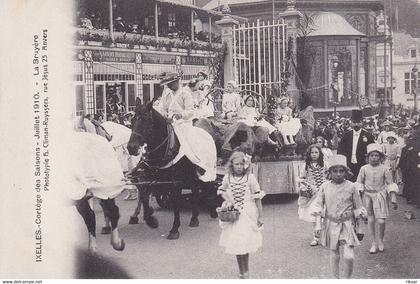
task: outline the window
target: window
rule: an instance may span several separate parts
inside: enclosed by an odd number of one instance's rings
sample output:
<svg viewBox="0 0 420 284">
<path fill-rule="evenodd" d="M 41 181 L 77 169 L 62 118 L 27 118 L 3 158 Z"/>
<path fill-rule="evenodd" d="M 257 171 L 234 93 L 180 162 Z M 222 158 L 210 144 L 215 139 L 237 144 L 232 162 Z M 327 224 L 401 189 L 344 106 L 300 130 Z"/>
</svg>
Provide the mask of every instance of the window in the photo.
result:
<svg viewBox="0 0 420 284">
<path fill-rule="evenodd" d="M 377 67 L 379 67 L 383 68 L 384 66 L 384 56 L 377 56 Z M 389 69 L 389 58 L 387 55 L 386 60 L 386 65 Z"/>
<path fill-rule="evenodd" d="M 412 49 L 411 48 L 410 53 L 411 58 L 416 58 L 417 56 L 417 50 L 416 49 Z"/>
<path fill-rule="evenodd" d="M 176 20 L 175 13 L 168 13 L 168 27 L 175 27 L 176 25 Z"/>
<path fill-rule="evenodd" d="M 411 94 L 412 92 L 412 87 L 414 87 L 414 82 L 415 84 L 414 78 L 412 72 L 406 72 L 404 75 L 405 90 L 405 94 Z M 420 85 L 420 72 L 418 72 L 417 77 L 417 89 Z"/>
</svg>

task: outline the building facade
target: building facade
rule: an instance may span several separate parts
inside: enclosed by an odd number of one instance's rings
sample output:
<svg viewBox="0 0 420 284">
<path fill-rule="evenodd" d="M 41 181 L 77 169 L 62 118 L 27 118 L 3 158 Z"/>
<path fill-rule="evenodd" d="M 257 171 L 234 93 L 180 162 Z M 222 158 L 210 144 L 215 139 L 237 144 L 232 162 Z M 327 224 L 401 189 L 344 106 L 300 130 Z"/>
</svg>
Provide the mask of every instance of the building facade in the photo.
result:
<svg viewBox="0 0 420 284">
<path fill-rule="evenodd" d="M 377 69 L 376 62 L 377 44 L 385 41 L 385 32 L 377 28 L 383 6 L 383 1 L 366 0 L 362 1 L 352 0 L 316 0 L 294 1 L 236 0 L 212 0 L 203 7 L 207 9 L 219 10 L 221 6 L 228 7 L 232 14 L 247 18 L 249 22 L 277 20 L 281 12 L 288 10 L 291 6 L 304 15 L 300 21 L 309 20 L 298 28 L 297 48 L 296 55 L 298 78 L 297 86 L 311 95 L 317 112 L 331 112 L 335 107 L 339 110 L 347 110 L 368 104 L 374 105 L 377 101 Z"/>
<path fill-rule="evenodd" d="M 79 0 L 76 22 L 73 63 L 74 67 L 74 76 L 73 81 L 76 103 L 75 115 L 101 114 L 109 118 L 110 110 L 106 104 L 111 100 L 121 106 L 123 112 L 132 111 L 135 107 L 137 97 L 145 104 L 161 94 L 162 88 L 159 84 L 159 74 L 166 72 L 172 72 L 183 73 L 181 81 L 185 83 L 202 71 L 210 75 L 213 71 L 212 66 L 212 61 L 218 53 L 223 51 L 223 47 L 218 38 L 218 27 L 211 21 L 221 19 L 220 13 L 205 10 L 185 1 L 148 1 L 139 6 L 127 5 L 127 1 L 111 0 L 98 8 L 96 1 Z"/>
<path fill-rule="evenodd" d="M 419 71 L 415 76 L 412 71 L 415 66 L 418 68 L 420 67 L 420 39 L 411 37 L 411 36 L 405 33 L 393 33 L 392 56 L 392 67 L 390 63 L 390 52 L 388 51 L 387 62 L 387 82 L 390 82 L 390 74 L 391 66 L 393 77 L 392 104 L 399 105 L 410 108 L 414 108 L 414 91 L 419 92 L 413 88 L 420 86 Z M 378 55 L 377 59 L 378 65 L 378 88 L 383 88 L 384 75 L 383 45 L 378 45 Z M 417 103 L 420 102 L 419 96 L 417 96 Z M 415 77 L 417 80 L 417 84 L 415 84 Z M 388 83 L 388 90 L 390 87 L 390 83 Z"/>
</svg>

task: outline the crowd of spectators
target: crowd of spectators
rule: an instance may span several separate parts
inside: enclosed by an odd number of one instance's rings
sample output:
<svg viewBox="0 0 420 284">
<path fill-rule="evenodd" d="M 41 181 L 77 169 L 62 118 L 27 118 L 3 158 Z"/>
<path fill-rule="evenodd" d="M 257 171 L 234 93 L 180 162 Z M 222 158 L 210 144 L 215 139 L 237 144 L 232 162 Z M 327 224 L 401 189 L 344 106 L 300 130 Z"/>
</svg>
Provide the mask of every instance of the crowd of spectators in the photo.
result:
<svg viewBox="0 0 420 284">
<path fill-rule="evenodd" d="M 363 128 L 374 136 L 376 143 L 383 145 L 384 151 L 386 157 L 385 164 L 389 166 L 391 172 L 395 183 L 400 187 L 400 191 L 407 202 L 420 208 L 420 189 L 415 181 L 420 178 L 419 170 L 420 160 L 420 115 L 416 113 L 409 115 L 410 111 L 402 108 L 393 114 L 382 118 L 377 115 L 363 118 Z M 346 118 L 337 116 L 336 118 L 329 117 L 316 120 L 313 138 L 313 143 L 323 143 L 322 148 L 326 148 L 335 152 L 341 139 L 346 132 L 352 129 L 350 118 Z"/>
</svg>

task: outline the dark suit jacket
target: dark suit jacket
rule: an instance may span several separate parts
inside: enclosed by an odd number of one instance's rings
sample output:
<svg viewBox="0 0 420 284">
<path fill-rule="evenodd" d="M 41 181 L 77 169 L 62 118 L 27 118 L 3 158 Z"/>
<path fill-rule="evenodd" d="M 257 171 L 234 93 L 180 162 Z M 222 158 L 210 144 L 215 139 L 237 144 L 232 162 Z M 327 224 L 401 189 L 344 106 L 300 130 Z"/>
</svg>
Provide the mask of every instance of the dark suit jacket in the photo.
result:
<svg viewBox="0 0 420 284">
<path fill-rule="evenodd" d="M 362 129 L 360 134 L 356 151 L 356 156 L 358 163 L 358 165 L 362 165 L 366 164 L 367 145 L 375 142 L 373 135 L 366 131 Z M 350 165 L 353 145 L 353 130 L 352 130 L 345 133 L 340 142 L 338 146 L 337 153 L 346 156 L 347 160 L 347 164 Z"/>
</svg>

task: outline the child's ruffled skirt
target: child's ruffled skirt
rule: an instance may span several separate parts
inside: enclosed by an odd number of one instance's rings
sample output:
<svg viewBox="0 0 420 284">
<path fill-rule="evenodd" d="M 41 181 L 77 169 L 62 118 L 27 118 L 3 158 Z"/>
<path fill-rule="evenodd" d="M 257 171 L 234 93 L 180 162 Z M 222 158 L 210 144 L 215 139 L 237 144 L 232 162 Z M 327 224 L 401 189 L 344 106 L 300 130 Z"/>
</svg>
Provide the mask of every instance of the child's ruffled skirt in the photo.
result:
<svg viewBox="0 0 420 284">
<path fill-rule="evenodd" d="M 229 222 L 219 222 L 222 230 L 219 242 L 219 245 L 225 248 L 225 253 L 235 255 L 241 255 L 256 252 L 262 245 L 262 234 L 260 229 L 257 224 L 258 211 L 254 202 L 246 202 L 237 221 L 233 223 Z"/>
</svg>

